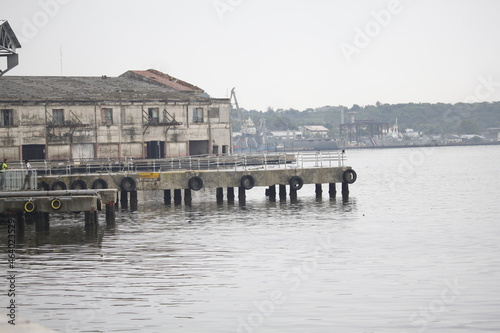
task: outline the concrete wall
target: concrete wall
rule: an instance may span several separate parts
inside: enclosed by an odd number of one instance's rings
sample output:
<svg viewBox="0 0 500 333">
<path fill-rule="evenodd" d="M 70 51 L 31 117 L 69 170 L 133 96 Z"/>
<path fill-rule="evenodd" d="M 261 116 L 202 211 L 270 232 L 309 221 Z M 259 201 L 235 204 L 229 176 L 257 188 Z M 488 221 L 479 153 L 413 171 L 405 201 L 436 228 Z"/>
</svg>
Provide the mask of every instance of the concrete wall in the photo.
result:
<svg viewBox="0 0 500 333">
<path fill-rule="evenodd" d="M 0 125 L 0 157 L 15 160 L 23 159 L 22 145 L 45 145 L 45 160 L 66 160 L 81 155 L 93 154 L 95 158 L 119 158 L 123 157 L 144 158 L 146 153 L 145 144 L 150 141 L 164 141 L 165 157 L 185 156 L 189 154 L 189 141 L 206 139 L 209 143 L 209 153 L 213 153 L 213 146 L 231 146 L 230 102 L 226 99 L 212 99 L 201 102 L 145 102 L 141 103 L 131 102 L 76 102 L 70 101 L 58 103 L 50 102 L 32 102 L 0 103 L 0 110 L 11 110 L 13 123 Z M 178 126 L 165 126 L 154 124 L 145 127 L 149 108 L 158 108 L 159 123 L 164 121 L 164 110 L 168 111 L 169 115 L 182 124 Z M 60 126 L 52 126 L 54 109 L 62 109 L 64 114 L 64 124 Z M 193 113 L 195 108 L 202 111 L 202 121 L 194 122 Z M 82 146 L 86 144 L 94 146 Z M 222 148 L 218 148 L 219 154 Z"/>
</svg>

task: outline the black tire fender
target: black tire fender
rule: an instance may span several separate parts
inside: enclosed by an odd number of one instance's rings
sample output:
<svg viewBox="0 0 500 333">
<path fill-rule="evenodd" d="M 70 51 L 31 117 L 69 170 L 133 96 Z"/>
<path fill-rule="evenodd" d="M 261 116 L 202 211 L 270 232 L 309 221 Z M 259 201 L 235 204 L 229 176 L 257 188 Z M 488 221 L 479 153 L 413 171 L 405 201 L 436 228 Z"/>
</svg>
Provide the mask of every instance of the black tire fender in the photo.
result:
<svg viewBox="0 0 500 333">
<path fill-rule="evenodd" d="M 198 191 L 202 189 L 203 187 L 203 181 L 200 177 L 196 176 L 194 176 L 189 179 L 188 184 L 189 189 L 196 191 Z"/>
<path fill-rule="evenodd" d="M 75 190 L 84 189 L 88 189 L 88 186 L 85 181 L 81 180 L 82 179 L 77 179 L 71 183 L 70 188 Z"/>
<path fill-rule="evenodd" d="M 304 183 L 302 178 L 299 176 L 294 176 L 290 178 L 289 183 L 290 187 L 294 189 L 295 190 L 300 190 L 302 187 Z"/>
<path fill-rule="evenodd" d="M 63 181 L 57 180 L 53 182 L 51 188 L 53 190 L 66 190 L 67 188 L 67 186 Z"/>
<path fill-rule="evenodd" d="M 244 175 L 246 176 L 241 177 L 240 182 L 240 186 L 248 190 L 253 188 L 255 184 L 255 180 L 253 176 L 249 175 Z"/>
<path fill-rule="evenodd" d="M 124 177 L 121 181 L 121 189 L 124 191 L 128 192 L 135 191 L 136 189 L 136 184 L 137 186 L 135 179 L 134 179 L 131 177 Z"/>
<path fill-rule="evenodd" d="M 343 181 L 349 184 L 351 184 L 355 182 L 357 178 L 357 176 L 356 172 L 352 169 L 345 170 L 342 176 Z"/>
<path fill-rule="evenodd" d="M 98 178 L 100 179 L 96 179 L 92 184 L 92 189 L 108 189 L 108 184 L 104 179 Z"/>
<path fill-rule="evenodd" d="M 50 186 L 47 182 L 43 181 L 42 181 L 38 184 L 38 188 L 42 190 L 46 191 L 50 190 Z"/>
</svg>

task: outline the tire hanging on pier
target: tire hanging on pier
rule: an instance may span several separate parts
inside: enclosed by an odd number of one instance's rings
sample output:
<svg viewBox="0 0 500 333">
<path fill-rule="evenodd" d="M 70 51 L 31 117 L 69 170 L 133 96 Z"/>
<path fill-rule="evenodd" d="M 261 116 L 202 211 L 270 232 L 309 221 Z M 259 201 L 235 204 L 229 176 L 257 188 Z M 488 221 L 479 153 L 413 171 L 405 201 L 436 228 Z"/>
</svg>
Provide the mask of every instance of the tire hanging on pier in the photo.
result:
<svg viewBox="0 0 500 333">
<path fill-rule="evenodd" d="M 38 185 L 38 189 L 40 189 L 46 191 L 50 190 L 50 186 L 47 182 L 43 181 L 41 181 Z"/>
<path fill-rule="evenodd" d="M 58 210 L 62 208 L 62 202 L 59 198 L 55 198 L 51 200 L 50 205 L 52 209 L 57 210 Z"/>
<path fill-rule="evenodd" d="M 255 184 L 255 180 L 253 176 L 249 175 L 244 175 L 246 176 L 241 177 L 240 182 L 240 186 L 248 190 L 253 188 Z"/>
<path fill-rule="evenodd" d="M 97 179 L 92 183 L 92 189 L 108 189 L 108 183 L 103 179 L 99 179 L 101 178 Z"/>
<path fill-rule="evenodd" d="M 35 211 L 36 207 L 35 203 L 33 201 L 29 200 L 24 204 L 24 208 L 25 212 L 31 213 Z"/>
<path fill-rule="evenodd" d="M 58 180 L 54 182 L 53 181 L 51 188 L 53 190 L 65 190 L 67 189 L 67 185 L 63 182 Z"/>
<path fill-rule="evenodd" d="M 74 181 L 73 181 L 70 186 L 71 189 L 77 190 L 84 189 L 88 189 L 88 187 L 85 181 L 79 179 Z"/>
<path fill-rule="evenodd" d="M 304 183 L 302 178 L 299 176 L 294 176 L 290 178 L 289 183 L 290 187 L 294 189 L 295 190 L 300 190 L 302 187 Z"/>
<path fill-rule="evenodd" d="M 121 181 L 121 189 L 124 191 L 128 192 L 135 191 L 136 189 L 136 181 L 131 177 L 124 177 Z"/>
<path fill-rule="evenodd" d="M 188 186 L 191 190 L 198 191 L 202 189 L 203 187 L 203 181 L 200 177 L 196 176 L 194 176 L 190 178 L 188 182 Z"/>
<path fill-rule="evenodd" d="M 357 176 L 356 172 L 352 169 L 347 169 L 349 170 L 344 171 L 342 178 L 343 178 L 343 181 L 349 184 L 351 184 L 355 182 L 357 178 Z"/>
</svg>

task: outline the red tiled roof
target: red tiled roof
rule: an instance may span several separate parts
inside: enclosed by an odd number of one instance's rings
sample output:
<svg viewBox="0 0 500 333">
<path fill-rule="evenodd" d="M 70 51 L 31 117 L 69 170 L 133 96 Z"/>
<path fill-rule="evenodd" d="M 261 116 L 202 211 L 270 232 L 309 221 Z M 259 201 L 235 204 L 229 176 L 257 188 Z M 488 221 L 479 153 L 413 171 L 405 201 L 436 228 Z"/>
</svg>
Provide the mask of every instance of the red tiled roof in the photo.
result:
<svg viewBox="0 0 500 333">
<path fill-rule="evenodd" d="M 121 75 L 122 76 L 128 76 L 132 74 L 132 76 L 139 76 L 147 80 L 151 80 L 157 83 L 171 88 L 177 91 L 190 92 L 204 92 L 204 90 L 198 87 L 169 75 L 153 69 L 149 69 L 147 70 L 131 70 Z"/>
</svg>

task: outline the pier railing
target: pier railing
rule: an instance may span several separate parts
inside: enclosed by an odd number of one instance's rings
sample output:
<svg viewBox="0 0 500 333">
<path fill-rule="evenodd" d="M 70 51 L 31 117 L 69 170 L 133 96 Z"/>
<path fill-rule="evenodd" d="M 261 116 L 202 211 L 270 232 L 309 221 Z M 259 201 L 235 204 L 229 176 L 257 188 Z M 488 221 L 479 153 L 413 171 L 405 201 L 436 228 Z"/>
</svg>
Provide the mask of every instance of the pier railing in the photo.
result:
<svg viewBox="0 0 500 333">
<path fill-rule="evenodd" d="M 27 169 L 8 169 L 4 171 L 5 182 L 4 180 L 3 189 L 0 185 L 0 190 L 5 191 L 9 191 L 18 190 L 22 189 L 25 181 L 25 177 L 28 173 Z M 32 169 L 32 173 L 28 184 L 27 184 L 25 189 L 37 189 L 37 171 Z"/>
<path fill-rule="evenodd" d="M 246 155 L 229 154 L 225 155 L 208 155 L 177 157 L 158 159 L 135 159 L 131 158 L 53 161 L 31 161 L 34 173 L 32 178 L 36 179 L 36 171 L 40 175 L 64 175 L 108 173 L 166 172 L 187 171 L 219 170 L 276 169 L 284 169 L 344 166 L 345 154 L 340 151 L 320 151 L 316 152 L 282 153 L 265 153 Z M 17 176 L 16 182 L 24 181 L 24 175 Z"/>
</svg>

